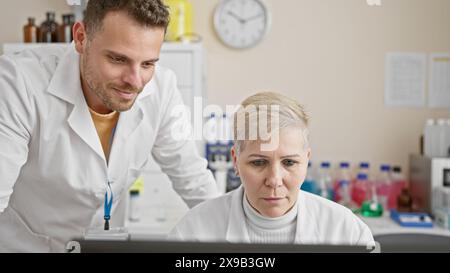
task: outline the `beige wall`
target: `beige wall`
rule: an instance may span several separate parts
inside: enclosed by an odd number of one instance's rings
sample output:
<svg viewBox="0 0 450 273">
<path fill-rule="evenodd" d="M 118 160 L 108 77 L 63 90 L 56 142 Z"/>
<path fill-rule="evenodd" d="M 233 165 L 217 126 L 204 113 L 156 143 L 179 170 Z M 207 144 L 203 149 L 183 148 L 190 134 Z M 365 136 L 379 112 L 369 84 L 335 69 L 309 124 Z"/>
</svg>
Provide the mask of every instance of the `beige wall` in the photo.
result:
<svg viewBox="0 0 450 273">
<path fill-rule="evenodd" d="M 385 108 L 384 103 L 384 59 L 386 51 L 417 51 L 421 52 L 450 51 L 450 31 L 449 0 L 382 0 L 383 6 L 378 8 L 368 7 L 365 0 L 265 0 L 272 15 L 272 26 L 264 42 L 254 49 L 239 51 L 228 49 L 219 42 L 212 27 L 213 11 L 219 0 L 190 0 L 194 5 L 196 30 L 203 38 L 208 54 L 208 102 L 220 105 L 235 104 L 256 91 L 270 90 L 283 92 L 297 99 L 307 107 L 312 118 L 312 134 L 313 160 L 348 160 L 354 163 L 363 160 L 368 160 L 377 165 L 382 162 L 397 164 L 407 167 L 408 153 L 418 153 L 418 144 L 424 121 L 428 117 L 450 117 L 450 109 L 432 110 L 425 108 Z M 39 22 L 43 20 L 45 11 L 55 9 L 59 21 L 61 14 L 69 9 L 64 0 L 2 0 L 0 43 L 22 41 L 21 29 L 28 16 L 35 16 Z"/>
<path fill-rule="evenodd" d="M 8 42 L 23 42 L 23 35 L 22 28 L 27 22 L 27 17 L 35 17 L 37 26 L 46 19 L 45 13 L 48 11 L 52 11 L 56 12 L 56 18 L 58 22 L 62 21 L 61 14 L 71 11 L 70 7 L 67 5 L 65 0 L 1 0 L 0 19 L 0 44 Z M 2 45 L 0 48 L 0 54 L 2 51 Z"/>
<path fill-rule="evenodd" d="M 264 42 L 255 48 L 245 51 L 230 50 L 221 44 L 215 34 L 212 25 L 213 11 L 219 0 L 192 0 L 196 14 L 196 31 L 203 36 L 208 53 L 208 95 L 210 103 L 221 104 L 234 104 L 256 91 L 267 90 L 280 91 L 297 99 L 307 107 L 312 118 L 311 128 L 312 136 L 313 160 L 329 160 L 333 161 L 348 160 L 355 163 L 366 159 L 377 165 L 383 162 L 408 166 L 408 153 L 419 153 L 419 139 L 426 117 L 450 117 L 450 109 L 432 110 L 425 108 L 388 108 L 384 106 L 384 58 L 387 51 L 417 51 L 421 52 L 450 51 L 450 0 L 382 0 L 383 7 L 369 7 L 364 0 L 265 0 L 272 15 L 272 26 Z"/>
</svg>

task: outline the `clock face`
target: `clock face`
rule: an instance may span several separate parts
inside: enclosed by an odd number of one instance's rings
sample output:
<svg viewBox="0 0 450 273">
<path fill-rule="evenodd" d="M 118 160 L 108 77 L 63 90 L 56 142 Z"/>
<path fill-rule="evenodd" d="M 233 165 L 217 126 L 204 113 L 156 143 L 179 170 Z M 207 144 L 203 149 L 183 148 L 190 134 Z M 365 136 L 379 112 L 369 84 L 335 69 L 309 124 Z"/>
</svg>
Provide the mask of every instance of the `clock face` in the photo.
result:
<svg viewBox="0 0 450 273">
<path fill-rule="evenodd" d="M 221 40 L 228 46 L 241 49 L 253 47 L 262 41 L 269 27 L 269 15 L 266 6 L 259 0 L 223 0 L 219 5 L 216 10 L 214 18 L 214 26 L 217 33 Z"/>
</svg>

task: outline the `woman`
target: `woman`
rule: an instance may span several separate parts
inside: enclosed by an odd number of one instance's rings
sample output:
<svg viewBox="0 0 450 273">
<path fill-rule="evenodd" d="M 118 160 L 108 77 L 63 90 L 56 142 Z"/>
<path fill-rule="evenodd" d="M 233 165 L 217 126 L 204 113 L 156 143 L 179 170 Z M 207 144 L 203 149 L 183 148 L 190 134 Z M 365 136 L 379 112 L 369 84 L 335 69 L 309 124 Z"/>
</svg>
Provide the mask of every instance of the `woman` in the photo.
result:
<svg viewBox="0 0 450 273">
<path fill-rule="evenodd" d="M 308 117 L 302 106 L 292 99 L 277 93 L 266 92 L 254 95 L 246 99 L 235 115 L 234 130 L 235 144 L 231 151 L 236 172 L 241 178 L 242 186 L 224 196 L 203 203 L 192 209 L 178 224 L 171 233 L 171 238 L 192 241 L 225 241 L 237 243 L 324 244 L 364 245 L 373 244 L 374 239 L 368 227 L 347 208 L 326 199 L 300 190 L 301 185 L 305 179 L 308 163 L 311 153 L 308 138 Z"/>
</svg>

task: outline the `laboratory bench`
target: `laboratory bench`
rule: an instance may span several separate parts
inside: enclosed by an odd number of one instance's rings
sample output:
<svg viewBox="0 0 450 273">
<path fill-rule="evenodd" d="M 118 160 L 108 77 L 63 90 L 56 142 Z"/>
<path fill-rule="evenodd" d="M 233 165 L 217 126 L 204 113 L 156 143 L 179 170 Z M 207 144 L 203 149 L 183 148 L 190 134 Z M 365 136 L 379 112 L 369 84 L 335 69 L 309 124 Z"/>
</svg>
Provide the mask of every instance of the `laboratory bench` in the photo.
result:
<svg viewBox="0 0 450 273">
<path fill-rule="evenodd" d="M 446 236 L 450 238 L 450 231 L 433 223 L 433 227 L 405 227 L 398 224 L 398 223 L 391 219 L 389 213 L 385 213 L 382 217 L 366 217 L 359 215 L 358 216 L 362 221 L 366 223 L 372 232 L 373 235 L 376 236 L 390 234 L 409 234 L 413 233 L 416 234 L 426 234 L 433 235 Z"/>
<path fill-rule="evenodd" d="M 380 244 L 381 253 L 450 253 L 450 231 L 442 227 L 438 226 L 433 222 L 433 227 L 406 227 L 402 226 L 392 219 L 388 212 L 380 218 L 371 218 L 358 215 L 362 221 L 366 223 L 371 230 L 375 240 Z"/>
</svg>

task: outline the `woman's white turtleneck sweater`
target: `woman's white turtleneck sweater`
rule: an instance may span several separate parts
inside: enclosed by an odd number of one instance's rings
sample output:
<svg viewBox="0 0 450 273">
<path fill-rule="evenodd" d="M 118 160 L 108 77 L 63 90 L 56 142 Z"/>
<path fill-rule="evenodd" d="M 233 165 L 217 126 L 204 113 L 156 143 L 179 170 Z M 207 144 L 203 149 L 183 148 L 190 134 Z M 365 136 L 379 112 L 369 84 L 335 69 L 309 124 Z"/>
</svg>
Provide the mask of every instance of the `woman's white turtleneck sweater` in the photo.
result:
<svg viewBox="0 0 450 273">
<path fill-rule="evenodd" d="M 291 210 L 281 217 L 273 218 L 264 217 L 251 206 L 248 201 L 244 193 L 243 204 L 244 212 L 246 216 L 246 222 L 249 238 L 251 243 L 266 243 L 287 244 L 294 243 L 296 234 L 297 218 L 298 211 L 297 202 L 294 205 Z"/>
</svg>

